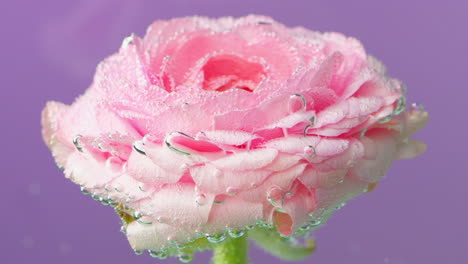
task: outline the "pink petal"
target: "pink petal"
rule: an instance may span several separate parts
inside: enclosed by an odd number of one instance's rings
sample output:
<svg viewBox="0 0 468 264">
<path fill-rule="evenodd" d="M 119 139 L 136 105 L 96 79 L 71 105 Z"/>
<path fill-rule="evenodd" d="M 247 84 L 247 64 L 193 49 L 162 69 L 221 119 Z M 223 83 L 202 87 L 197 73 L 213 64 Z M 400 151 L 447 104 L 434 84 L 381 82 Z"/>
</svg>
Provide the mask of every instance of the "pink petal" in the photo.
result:
<svg viewBox="0 0 468 264">
<path fill-rule="evenodd" d="M 152 194 L 150 198 L 141 201 L 138 210 L 144 215 L 148 215 L 165 222 L 172 225 L 182 225 L 188 228 L 195 228 L 207 223 L 209 213 L 215 196 L 208 193 L 203 194 L 203 202 L 198 201 L 201 194 L 195 191 L 195 186 L 191 184 L 168 184 Z"/>
<path fill-rule="evenodd" d="M 303 184 L 309 188 L 331 188 L 343 181 L 347 171 L 346 169 L 341 169 L 329 171 L 320 171 L 311 167 L 309 167 L 298 178 Z"/>
<path fill-rule="evenodd" d="M 262 182 L 272 172 L 265 170 L 254 170 L 250 171 L 242 170 L 243 171 L 235 170 L 222 170 L 210 164 L 190 168 L 190 174 L 199 188 L 204 191 L 218 194 L 222 194 L 228 192 L 228 188 L 233 188 L 237 190 L 242 190 L 247 189 Z"/>
<path fill-rule="evenodd" d="M 262 216 L 263 205 L 260 203 L 253 203 L 246 201 L 240 199 L 236 197 L 229 197 L 220 204 L 213 204 L 210 214 L 208 222 L 207 227 L 211 232 L 224 232 L 227 226 L 234 229 L 256 224 L 257 218 Z"/>
<path fill-rule="evenodd" d="M 181 177 L 183 176 L 184 172 L 183 168 L 177 169 L 179 170 L 168 171 L 155 164 L 152 159 L 146 156 L 135 151 L 133 151 L 129 158 L 127 162 L 127 173 L 129 174 L 137 180 L 142 182 L 149 183 L 153 182 L 158 183 L 173 183 L 178 182 Z"/>
<path fill-rule="evenodd" d="M 118 173 L 113 172 L 109 169 L 105 167 L 103 162 L 99 162 L 87 157 L 83 153 L 75 152 L 68 157 L 67 162 L 65 166 L 65 175 L 69 178 L 74 179 L 72 180 L 81 185 L 91 189 L 98 188 L 102 188 L 118 175 Z"/>
<path fill-rule="evenodd" d="M 127 225 L 126 232 L 127 238 L 131 246 L 135 250 L 149 250 L 158 251 L 165 247 L 170 246 L 172 241 L 181 243 L 185 243 L 189 240 L 198 237 L 194 229 L 183 226 L 175 226 L 163 223 L 159 223 L 155 221 L 151 224 L 146 224 L 135 221 Z"/>
<path fill-rule="evenodd" d="M 283 153 L 280 153 L 271 164 L 263 168 L 264 170 L 273 171 L 280 171 L 285 170 L 297 164 L 302 158 L 301 156 L 295 155 L 291 155 Z"/>
<path fill-rule="evenodd" d="M 278 151 L 275 149 L 270 149 L 266 148 L 264 149 L 259 149 L 242 152 L 236 153 L 220 159 L 215 160 L 211 163 L 215 166 L 221 169 L 234 170 L 250 170 L 259 169 L 266 166 L 272 162 L 276 157 L 278 155 Z"/>
<path fill-rule="evenodd" d="M 241 145 L 258 137 L 254 134 L 249 133 L 241 131 L 216 130 L 211 130 L 213 131 L 204 131 L 202 135 L 198 136 L 204 138 L 205 137 L 211 141 L 221 144 L 233 145 L 236 146 Z"/>
</svg>

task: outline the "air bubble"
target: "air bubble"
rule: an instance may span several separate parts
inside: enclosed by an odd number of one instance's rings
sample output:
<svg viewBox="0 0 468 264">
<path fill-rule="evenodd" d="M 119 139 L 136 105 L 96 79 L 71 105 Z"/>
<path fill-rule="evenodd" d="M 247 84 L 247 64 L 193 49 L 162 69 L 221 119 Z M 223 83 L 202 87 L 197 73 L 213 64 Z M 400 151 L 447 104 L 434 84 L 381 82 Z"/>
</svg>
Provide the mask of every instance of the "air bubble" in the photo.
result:
<svg viewBox="0 0 468 264">
<path fill-rule="evenodd" d="M 255 228 L 256 225 L 250 225 L 246 226 L 246 228 L 247 230 L 251 230 Z"/>
<path fill-rule="evenodd" d="M 392 119 L 392 115 L 389 115 L 379 120 L 378 123 L 382 124 L 387 123 Z"/>
<path fill-rule="evenodd" d="M 222 232 L 218 233 L 210 234 L 206 234 L 206 239 L 211 243 L 218 243 L 223 242 L 226 238 L 226 234 Z"/>
<path fill-rule="evenodd" d="M 313 126 L 309 124 L 310 125 L 305 126 L 304 130 L 303 131 L 303 136 L 306 137 L 308 133 L 308 130 Z"/>
<path fill-rule="evenodd" d="M 183 262 L 184 263 L 190 263 L 193 259 L 193 254 L 186 254 L 178 256 L 179 261 Z"/>
<path fill-rule="evenodd" d="M 159 217 L 158 216 L 156 220 L 160 223 L 166 223 L 167 221 L 168 220 L 164 217 L 160 216 Z"/>
<path fill-rule="evenodd" d="M 137 219 L 138 224 L 139 223 L 145 225 L 151 225 L 152 223 L 152 219 L 150 217 L 146 216 L 143 216 Z"/>
<path fill-rule="evenodd" d="M 304 154 L 308 156 L 310 158 L 312 158 L 316 156 L 316 152 L 314 147 L 310 145 L 304 148 Z"/>
<path fill-rule="evenodd" d="M 398 115 L 400 114 L 405 110 L 406 106 L 406 98 L 404 97 L 400 97 L 397 103 L 397 105 L 393 113 L 393 115 Z"/>
<path fill-rule="evenodd" d="M 310 219 L 309 224 L 313 226 L 317 226 L 321 224 L 322 223 L 322 219 L 320 218 L 316 218 L 311 220 Z"/>
<path fill-rule="evenodd" d="M 230 188 L 229 186 L 226 190 L 226 194 L 230 196 L 232 196 L 236 195 L 239 191 L 239 189 L 235 187 L 230 186 Z"/>
<path fill-rule="evenodd" d="M 137 151 L 139 153 L 143 155 L 146 155 L 146 153 L 143 147 L 144 145 L 145 144 L 141 141 L 135 141 L 133 144 L 133 149 Z"/>
<path fill-rule="evenodd" d="M 277 186 L 272 186 L 267 193 L 267 199 L 273 206 L 278 208 L 282 208 L 284 201 L 284 196 L 283 192 L 281 188 Z"/>
<path fill-rule="evenodd" d="M 198 205 L 203 206 L 201 205 L 205 205 L 206 201 L 206 195 L 204 194 L 198 194 L 195 201 Z"/>
<path fill-rule="evenodd" d="M 80 186 L 81 193 L 85 195 L 89 195 L 90 193 L 84 186 Z"/>
<path fill-rule="evenodd" d="M 139 190 L 143 192 L 146 192 L 145 187 L 144 189 L 145 184 L 143 183 L 139 183 L 138 186 Z"/>
<path fill-rule="evenodd" d="M 134 250 L 135 254 L 138 255 L 142 255 L 143 254 L 143 250 Z"/>
<path fill-rule="evenodd" d="M 123 39 L 121 47 L 123 48 L 127 48 L 129 45 L 133 44 L 133 40 L 134 36 L 133 34 L 129 36 L 128 36 Z"/>
<path fill-rule="evenodd" d="M 164 250 L 156 251 L 152 250 L 148 250 L 148 253 L 151 257 L 161 259 L 166 259 L 168 256 L 167 252 Z"/>
<path fill-rule="evenodd" d="M 73 138 L 73 143 L 77 150 L 81 152 L 83 152 L 83 146 L 81 142 L 80 143 L 80 138 L 83 136 L 79 134 L 77 135 Z"/>
<path fill-rule="evenodd" d="M 142 141 L 143 145 L 147 146 L 156 145 L 156 143 L 158 140 L 159 139 L 155 136 L 151 134 L 147 134 L 143 137 Z"/>
<path fill-rule="evenodd" d="M 231 227 L 228 231 L 229 235 L 234 238 L 239 238 L 245 235 L 246 231 L 246 230 L 242 228 L 238 229 L 231 229 Z"/>
<path fill-rule="evenodd" d="M 290 113 L 294 113 L 302 110 L 303 111 L 307 110 L 306 109 L 306 101 L 304 97 L 300 94 L 294 94 L 290 96 L 289 103 L 289 111 Z"/>
<path fill-rule="evenodd" d="M 133 217 L 136 219 L 138 219 L 142 217 L 143 216 L 141 212 L 136 211 L 133 213 Z"/>
<path fill-rule="evenodd" d="M 343 208 L 346 204 L 347 203 L 342 202 L 344 203 L 341 203 L 335 207 L 335 210 L 339 210 Z"/>
<path fill-rule="evenodd" d="M 191 155 L 190 153 L 176 148 L 172 145 L 170 141 L 171 141 L 171 137 L 175 135 L 184 136 L 191 139 L 195 139 L 184 133 L 180 132 L 170 132 L 166 137 L 164 141 L 167 147 L 172 150 L 178 153 L 180 153 L 186 155 Z"/>
<path fill-rule="evenodd" d="M 363 128 L 365 129 L 361 130 L 360 134 L 360 138 L 363 138 L 367 132 L 368 130 L 368 128 Z"/>
<path fill-rule="evenodd" d="M 106 199 L 101 197 L 99 201 L 100 201 L 101 204 L 105 206 L 109 206 L 109 201 Z"/>
<path fill-rule="evenodd" d="M 309 120 L 309 122 L 313 125 L 315 122 L 316 117 L 314 116 L 312 116 Z"/>
<path fill-rule="evenodd" d="M 126 234 L 126 226 L 122 225 L 120 228 L 120 232 L 121 232 L 125 234 Z"/>
</svg>

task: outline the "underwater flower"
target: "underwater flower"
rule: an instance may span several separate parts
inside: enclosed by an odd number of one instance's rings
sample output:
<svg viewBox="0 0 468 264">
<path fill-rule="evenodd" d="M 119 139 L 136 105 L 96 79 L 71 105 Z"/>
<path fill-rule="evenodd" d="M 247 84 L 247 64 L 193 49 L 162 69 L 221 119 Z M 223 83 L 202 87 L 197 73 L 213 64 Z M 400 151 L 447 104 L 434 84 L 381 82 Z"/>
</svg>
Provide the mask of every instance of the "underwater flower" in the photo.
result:
<svg viewBox="0 0 468 264">
<path fill-rule="evenodd" d="M 163 258 L 202 239 L 216 244 L 230 237 L 242 237 L 250 230 L 260 228 L 291 237 L 311 231 L 323 224 L 333 211 L 343 206 L 345 202 L 374 188 L 395 160 L 414 157 L 425 151 L 425 144 L 407 138 L 426 124 L 428 117 L 427 112 L 417 106 L 406 112 L 405 89 L 401 82 L 386 75 L 384 66 L 374 58 L 368 55 L 359 41 L 338 33 L 320 33 L 301 28 L 288 28 L 266 16 L 249 16 L 237 19 L 228 17 L 217 19 L 193 17 L 154 22 L 143 38 L 132 35 L 125 38 L 119 51 L 99 64 L 91 87 L 71 105 L 50 101 L 42 113 L 43 137 L 59 167 L 64 169 L 65 176 L 81 186 L 83 192 L 104 204 L 113 206 L 123 221 L 123 229 L 133 249 L 139 252 L 147 249 L 153 257 Z"/>
</svg>

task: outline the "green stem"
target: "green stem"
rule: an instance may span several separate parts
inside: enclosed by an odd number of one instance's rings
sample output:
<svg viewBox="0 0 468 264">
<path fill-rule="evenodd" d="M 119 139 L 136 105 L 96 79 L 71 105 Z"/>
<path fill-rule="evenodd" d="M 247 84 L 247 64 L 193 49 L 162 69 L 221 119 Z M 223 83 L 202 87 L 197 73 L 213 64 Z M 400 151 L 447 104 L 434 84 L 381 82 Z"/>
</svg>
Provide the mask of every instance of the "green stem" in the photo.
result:
<svg viewBox="0 0 468 264">
<path fill-rule="evenodd" d="M 214 264 L 247 264 L 248 242 L 248 237 L 249 236 L 245 235 L 239 238 L 229 238 L 225 241 L 214 248 L 214 252 L 212 260 Z"/>
</svg>

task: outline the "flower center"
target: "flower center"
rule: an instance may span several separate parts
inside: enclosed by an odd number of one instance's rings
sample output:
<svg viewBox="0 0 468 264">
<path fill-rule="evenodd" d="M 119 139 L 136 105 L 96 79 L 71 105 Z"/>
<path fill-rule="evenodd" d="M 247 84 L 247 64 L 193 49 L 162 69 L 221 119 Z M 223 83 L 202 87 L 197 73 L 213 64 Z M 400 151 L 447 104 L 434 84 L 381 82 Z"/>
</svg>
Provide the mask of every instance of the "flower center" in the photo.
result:
<svg viewBox="0 0 468 264">
<path fill-rule="evenodd" d="M 203 89 L 209 91 L 215 91 L 220 92 L 235 88 L 253 92 L 264 78 L 265 76 L 264 70 L 262 64 L 250 62 L 233 55 L 222 55 L 213 57 L 207 62 L 203 68 L 204 78 Z"/>
</svg>

